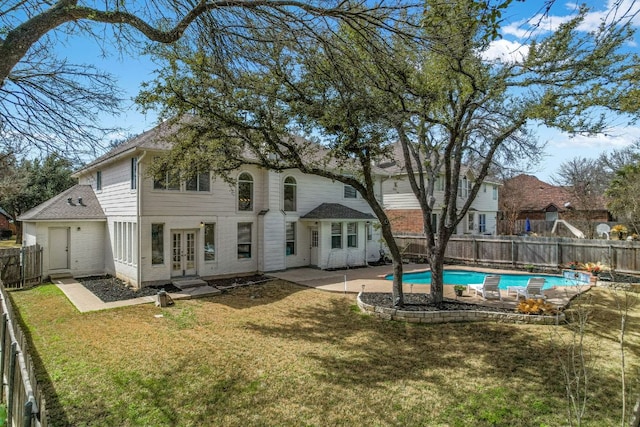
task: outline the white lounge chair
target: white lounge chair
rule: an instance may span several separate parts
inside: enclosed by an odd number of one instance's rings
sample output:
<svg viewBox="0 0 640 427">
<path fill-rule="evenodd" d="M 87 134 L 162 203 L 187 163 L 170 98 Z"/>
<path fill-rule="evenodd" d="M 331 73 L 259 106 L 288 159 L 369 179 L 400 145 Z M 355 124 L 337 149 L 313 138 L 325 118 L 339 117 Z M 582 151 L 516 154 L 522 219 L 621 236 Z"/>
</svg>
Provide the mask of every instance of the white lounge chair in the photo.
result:
<svg viewBox="0 0 640 427">
<path fill-rule="evenodd" d="M 498 297 L 502 302 L 502 296 L 499 289 L 500 276 L 494 275 L 486 275 L 482 284 L 469 284 L 468 287 L 469 292 L 473 289 L 476 295 L 480 294 L 485 301 L 488 295 L 493 295 Z"/>
<path fill-rule="evenodd" d="M 545 278 L 539 277 L 531 277 L 528 281 L 526 286 L 510 286 L 506 289 L 508 297 L 513 292 L 517 300 L 521 294 L 525 299 L 534 298 L 539 298 L 546 299 L 543 289 L 542 289 L 545 283 Z"/>
</svg>

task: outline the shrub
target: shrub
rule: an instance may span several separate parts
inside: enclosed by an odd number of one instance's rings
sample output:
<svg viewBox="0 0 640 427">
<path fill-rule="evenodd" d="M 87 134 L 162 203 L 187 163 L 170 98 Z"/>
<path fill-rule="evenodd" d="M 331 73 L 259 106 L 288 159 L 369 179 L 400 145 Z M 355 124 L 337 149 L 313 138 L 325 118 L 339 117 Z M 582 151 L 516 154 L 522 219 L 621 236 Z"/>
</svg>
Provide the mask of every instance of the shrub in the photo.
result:
<svg viewBox="0 0 640 427">
<path fill-rule="evenodd" d="M 525 300 L 521 300 L 516 308 L 516 312 L 525 314 L 542 315 L 554 315 L 559 311 L 556 307 L 542 299 L 536 299 L 530 298 Z"/>
</svg>

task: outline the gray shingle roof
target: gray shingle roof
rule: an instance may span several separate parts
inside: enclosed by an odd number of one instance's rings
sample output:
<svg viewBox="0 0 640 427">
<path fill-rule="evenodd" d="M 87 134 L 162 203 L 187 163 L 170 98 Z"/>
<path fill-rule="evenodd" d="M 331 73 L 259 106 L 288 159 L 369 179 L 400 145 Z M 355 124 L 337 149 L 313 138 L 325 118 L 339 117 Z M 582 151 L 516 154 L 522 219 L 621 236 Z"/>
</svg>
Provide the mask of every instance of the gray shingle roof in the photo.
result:
<svg viewBox="0 0 640 427">
<path fill-rule="evenodd" d="M 373 220 L 376 218 L 371 214 L 362 212 L 345 206 L 341 204 L 333 203 L 323 203 L 305 215 L 300 218 L 305 219 L 345 219 L 368 220 Z"/>
<path fill-rule="evenodd" d="M 106 220 L 106 216 L 93 190 L 90 185 L 76 185 L 31 209 L 18 217 L 19 221 L 67 220 Z"/>
</svg>

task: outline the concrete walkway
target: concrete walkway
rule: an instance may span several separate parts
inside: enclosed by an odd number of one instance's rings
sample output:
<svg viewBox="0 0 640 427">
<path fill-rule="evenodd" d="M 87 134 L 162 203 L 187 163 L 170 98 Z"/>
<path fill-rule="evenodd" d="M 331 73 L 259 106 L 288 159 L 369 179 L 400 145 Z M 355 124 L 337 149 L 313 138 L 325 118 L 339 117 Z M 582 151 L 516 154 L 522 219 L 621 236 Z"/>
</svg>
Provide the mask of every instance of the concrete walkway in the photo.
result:
<svg viewBox="0 0 640 427">
<path fill-rule="evenodd" d="M 391 265 L 380 266 L 333 271 L 320 270 L 312 268 L 301 268 L 268 274 L 269 276 L 317 289 L 330 292 L 356 294 L 362 291 L 367 292 L 392 292 L 392 282 L 384 277 L 394 272 Z M 80 312 L 86 312 L 147 303 L 155 303 L 156 296 L 148 296 L 132 299 L 105 303 L 80 283 L 70 277 L 53 281 L 62 291 Z M 467 292 L 461 297 L 456 297 L 453 291 L 453 286 L 445 286 L 444 293 L 445 298 L 456 299 L 464 302 L 508 308 L 515 308 L 517 301 L 513 296 L 509 297 L 502 291 L 503 301 L 495 300 L 484 301 L 479 297 Z M 574 287 L 560 287 L 546 292 L 548 302 L 559 307 L 565 307 L 574 296 L 587 290 L 589 286 Z M 179 293 L 169 293 L 170 297 L 174 300 L 213 296 L 221 293 L 221 290 L 210 286 L 202 286 L 186 289 Z M 430 285 L 419 285 L 403 284 L 403 292 L 408 293 L 430 293 Z M 404 264 L 404 273 L 427 270 L 427 266 L 423 264 Z M 489 270 L 495 274 L 514 272 L 507 270 Z M 469 270 L 489 271 L 485 269 L 456 266 Z"/>
<path fill-rule="evenodd" d="M 156 296 L 146 296 L 133 299 L 110 302 L 104 302 L 80 283 L 74 279 L 70 278 L 52 280 L 71 302 L 81 313 L 120 307 L 136 305 L 156 302 Z M 187 299 L 220 294 L 220 290 L 210 286 L 202 286 L 187 289 L 177 293 L 169 293 L 168 295 L 174 300 Z"/>
</svg>

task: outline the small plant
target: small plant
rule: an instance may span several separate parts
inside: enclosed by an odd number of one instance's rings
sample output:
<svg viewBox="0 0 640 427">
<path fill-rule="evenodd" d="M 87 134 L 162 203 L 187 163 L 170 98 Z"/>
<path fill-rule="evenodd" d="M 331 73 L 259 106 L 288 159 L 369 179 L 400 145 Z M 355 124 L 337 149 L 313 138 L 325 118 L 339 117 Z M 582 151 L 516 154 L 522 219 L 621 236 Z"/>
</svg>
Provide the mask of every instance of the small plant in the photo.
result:
<svg viewBox="0 0 640 427">
<path fill-rule="evenodd" d="M 467 289 L 467 286 L 463 285 L 454 285 L 453 289 L 454 289 L 455 294 L 458 296 L 462 296 L 463 292 Z"/>
<path fill-rule="evenodd" d="M 584 269 L 589 272 L 596 276 L 602 272 L 604 271 L 608 271 L 609 267 L 598 262 L 599 263 L 587 263 L 584 265 Z"/>
<path fill-rule="evenodd" d="M 534 270 L 535 266 L 532 264 L 527 264 L 523 267 L 528 271 L 531 272 Z"/>
<path fill-rule="evenodd" d="M 568 268 L 574 270 L 579 270 L 584 268 L 584 265 L 580 262 L 576 261 L 572 261 L 567 264 L 567 266 Z"/>
<path fill-rule="evenodd" d="M 524 314 L 541 315 L 555 315 L 558 311 L 556 307 L 542 299 L 537 299 L 529 298 L 531 299 L 521 300 L 516 308 L 516 312 Z"/>
</svg>

